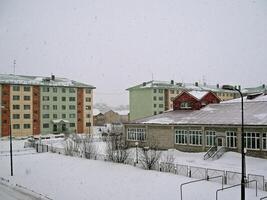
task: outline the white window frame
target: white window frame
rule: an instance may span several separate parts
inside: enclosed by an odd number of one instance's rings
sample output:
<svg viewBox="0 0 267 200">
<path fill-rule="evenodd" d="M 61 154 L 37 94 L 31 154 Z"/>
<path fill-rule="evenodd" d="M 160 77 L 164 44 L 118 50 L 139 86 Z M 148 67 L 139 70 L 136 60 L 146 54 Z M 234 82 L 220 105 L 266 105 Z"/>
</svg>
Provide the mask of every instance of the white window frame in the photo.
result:
<svg viewBox="0 0 267 200">
<path fill-rule="evenodd" d="M 262 133 L 262 149 L 263 151 L 267 151 L 267 133 Z"/>
<path fill-rule="evenodd" d="M 260 133 L 258 132 L 245 132 L 244 135 L 245 144 L 245 148 L 251 150 L 260 150 Z"/>
<path fill-rule="evenodd" d="M 190 130 L 188 131 L 189 135 L 189 145 L 200 146 L 202 146 L 202 131 L 200 130 Z"/>
<path fill-rule="evenodd" d="M 188 134 L 187 130 L 177 129 L 175 131 L 175 144 L 183 145 L 187 145 L 188 139 Z"/>
<path fill-rule="evenodd" d="M 127 128 L 127 140 L 134 141 L 145 141 L 146 139 L 146 133 L 145 128 Z"/>
<path fill-rule="evenodd" d="M 237 135 L 235 131 L 226 131 L 226 147 L 231 148 L 237 148 Z"/>
<path fill-rule="evenodd" d="M 215 146 L 216 131 L 206 130 L 208 131 L 205 131 L 206 146 Z"/>
</svg>

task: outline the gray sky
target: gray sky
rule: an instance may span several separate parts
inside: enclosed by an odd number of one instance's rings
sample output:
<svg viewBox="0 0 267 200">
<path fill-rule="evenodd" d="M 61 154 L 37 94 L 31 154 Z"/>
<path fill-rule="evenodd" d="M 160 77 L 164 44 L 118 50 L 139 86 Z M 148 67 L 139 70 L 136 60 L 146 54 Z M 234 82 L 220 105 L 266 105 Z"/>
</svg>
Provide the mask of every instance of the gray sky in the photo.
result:
<svg viewBox="0 0 267 200">
<path fill-rule="evenodd" d="M 171 80 L 189 82 L 201 81 L 205 79 L 208 84 L 240 84 L 246 86 L 255 86 L 267 82 L 267 0 L 261 0 L 71 0 L 22 0 L 0 0 L 0 73 L 13 73 L 13 60 L 16 59 L 16 74 L 48 76 L 52 73 L 58 76 L 69 78 L 96 86 L 95 97 L 95 102 L 104 102 L 111 105 L 128 104 L 128 93 L 125 89 L 136 84 L 151 80 L 153 74 L 154 80 Z"/>
</svg>

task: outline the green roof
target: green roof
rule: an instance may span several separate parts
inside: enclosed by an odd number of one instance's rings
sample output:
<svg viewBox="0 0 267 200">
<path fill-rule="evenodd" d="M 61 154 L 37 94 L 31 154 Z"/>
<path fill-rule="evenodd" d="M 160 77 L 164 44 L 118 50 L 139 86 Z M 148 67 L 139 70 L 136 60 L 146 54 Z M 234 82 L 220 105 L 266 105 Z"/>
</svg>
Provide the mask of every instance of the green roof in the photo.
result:
<svg viewBox="0 0 267 200">
<path fill-rule="evenodd" d="M 95 87 L 91 85 L 86 84 L 72 80 L 65 78 L 55 77 L 57 76 L 52 75 L 51 77 L 35 76 L 16 75 L 12 74 L 0 74 L 0 84 L 4 84 L 21 85 L 33 85 L 52 86 L 72 87 L 87 88 L 95 89 Z"/>
</svg>

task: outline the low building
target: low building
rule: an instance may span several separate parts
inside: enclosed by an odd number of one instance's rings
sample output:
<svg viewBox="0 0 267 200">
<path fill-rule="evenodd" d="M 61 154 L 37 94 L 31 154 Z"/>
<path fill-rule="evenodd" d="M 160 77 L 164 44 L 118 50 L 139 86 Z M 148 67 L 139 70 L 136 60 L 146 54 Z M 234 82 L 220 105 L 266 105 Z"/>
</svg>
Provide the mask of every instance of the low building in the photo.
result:
<svg viewBox="0 0 267 200">
<path fill-rule="evenodd" d="M 241 108 L 240 99 L 234 99 L 236 100 L 227 101 L 216 104 L 210 104 L 199 110 L 188 109 L 168 111 L 161 114 L 137 120 L 124 124 L 124 131 L 126 142 L 129 146 L 135 146 L 136 141 L 140 147 L 156 145 L 159 149 L 170 149 L 174 148 L 182 151 L 193 152 L 197 152 L 206 151 L 212 147 L 218 148 L 223 147 L 227 150 L 241 152 Z M 265 158 L 267 158 L 267 95 L 262 95 L 255 98 L 248 96 L 244 101 L 244 129 L 245 147 L 247 150 L 247 155 Z"/>
<path fill-rule="evenodd" d="M 2 109 L 0 109 L 0 136 L 8 136 L 11 130 L 13 136 L 29 136 L 33 135 L 70 132 L 83 133 L 88 133 L 92 131 L 93 117 L 92 111 L 93 99 L 93 90 L 96 87 L 65 78 L 60 78 L 53 75 L 50 77 L 16 75 L 15 75 L 0 74 L 0 102 Z"/>
<path fill-rule="evenodd" d="M 94 116 L 94 125 L 97 126 L 104 126 L 106 124 L 120 124 L 125 123 L 129 121 L 128 118 L 128 111 L 116 111 L 110 110 L 102 114 L 103 113 L 98 113 L 98 114 Z"/>
</svg>

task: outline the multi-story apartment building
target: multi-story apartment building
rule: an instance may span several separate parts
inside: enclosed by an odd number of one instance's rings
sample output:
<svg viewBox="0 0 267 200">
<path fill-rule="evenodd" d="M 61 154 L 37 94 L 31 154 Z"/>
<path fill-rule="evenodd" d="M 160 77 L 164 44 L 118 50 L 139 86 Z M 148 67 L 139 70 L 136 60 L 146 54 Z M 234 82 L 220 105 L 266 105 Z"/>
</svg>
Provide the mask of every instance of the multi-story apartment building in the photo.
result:
<svg viewBox="0 0 267 200">
<path fill-rule="evenodd" d="M 6 75 L 2 74 L 0 77 L 0 103 L 1 107 L 0 112 L 0 136 L 5 136 L 9 135 L 11 126 L 12 135 L 17 136 L 23 136 L 43 134 L 68 132 L 85 133 L 90 133 L 92 128 L 93 122 L 92 106 L 93 104 L 93 86 L 81 83 L 64 78 L 58 78 L 53 75 L 50 77 L 30 76 L 12 75 Z"/>
<path fill-rule="evenodd" d="M 239 97 L 239 95 L 236 91 L 232 91 L 226 90 L 220 88 L 219 84 L 215 85 L 198 84 L 200 83 L 196 82 L 195 84 L 179 83 L 175 82 L 172 80 L 168 82 L 166 81 L 153 81 L 145 82 L 141 84 L 128 88 L 129 93 L 130 115 L 130 120 L 133 120 L 154 115 L 159 114 L 165 111 L 173 108 L 173 99 L 183 91 L 211 91 L 219 97 L 221 101 L 233 99 Z"/>
</svg>

